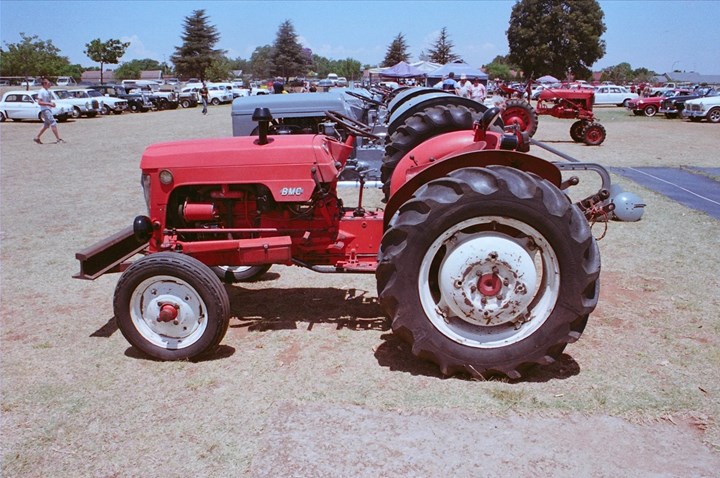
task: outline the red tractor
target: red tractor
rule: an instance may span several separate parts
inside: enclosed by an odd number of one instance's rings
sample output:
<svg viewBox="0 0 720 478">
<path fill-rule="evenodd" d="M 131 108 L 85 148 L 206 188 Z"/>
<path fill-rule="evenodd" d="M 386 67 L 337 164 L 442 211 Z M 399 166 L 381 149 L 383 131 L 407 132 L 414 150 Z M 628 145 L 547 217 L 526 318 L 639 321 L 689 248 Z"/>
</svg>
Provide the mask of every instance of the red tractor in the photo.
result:
<svg viewBox="0 0 720 478">
<path fill-rule="evenodd" d="M 570 128 L 570 135 L 574 142 L 583 142 L 588 145 L 599 145 L 606 139 L 606 130 L 601 124 L 597 122 L 592 110 L 594 102 L 594 91 L 590 89 L 580 88 L 576 89 L 543 89 L 537 96 L 536 109 L 527 101 L 517 98 L 512 98 L 506 101 L 505 107 L 502 117 L 506 125 L 516 125 L 532 137 L 537 129 L 539 115 L 550 115 L 557 118 L 568 119 L 577 119 Z M 501 90 L 507 94 L 522 94 L 522 91 L 505 87 Z M 532 97 L 528 90 L 528 98 Z"/>
<path fill-rule="evenodd" d="M 553 363 L 569 343 L 578 340 L 599 298 L 600 253 L 587 219 L 608 195 L 605 190 L 574 204 L 562 190 L 578 181 L 561 179 L 561 169 L 587 169 L 579 163 L 567 168 L 528 154 L 527 135 L 497 128 L 500 109 L 488 110 L 472 130 L 451 131 L 423 140 L 393 166 L 385 211 L 364 209 L 361 195 L 357 207 L 347 207 L 337 195 L 337 180 L 352 150 L 355 136 L 373 136 L 366 125 L 329 111 L 323 134 L 268 136 L 269 110 L 259 108 L 254 115 L 259 124 L 259 136 L 193 140 L 152 145 L 145 150 L 140 164 L 148 214 L 135 217 L 133 225 L 77 254 L 82 269 L 76 278 L 93 279 L 110 272 L 122 272 L 114 293 L 114 314 L 121 333 L 134 346 L 149 356 L 163 360 L 182 360 L 213 352 L 224 337 L 230 321 L 229 295 L 213 268 L 256 267 L 265 269 L 273 264 L 295 265 L 321 272 L 376 274 L 379 302 L 390 318 L 393 331 L 411 344 L 413 354 L 436 363 L 443 374 L 468 373 L 476 377 L 500 374 L 516 379 L 531 365 Z"/>
</svg>

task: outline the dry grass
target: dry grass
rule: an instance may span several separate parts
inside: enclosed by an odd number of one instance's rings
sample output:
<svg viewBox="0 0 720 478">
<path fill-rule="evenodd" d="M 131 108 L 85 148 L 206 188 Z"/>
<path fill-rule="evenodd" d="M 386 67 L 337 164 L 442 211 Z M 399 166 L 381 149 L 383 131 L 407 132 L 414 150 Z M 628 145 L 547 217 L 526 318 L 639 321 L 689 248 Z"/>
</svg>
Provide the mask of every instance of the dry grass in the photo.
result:
<svg viewBox="0 0 720 478">
<path fill-rule="evenodd" d="M 641 194 L 648 206 L 640 223 L 611 223 L 602 245 L 602 300 L 580 341 L 568 347 L 564 359 L 518 383 L 441 378 L 434 365 L 412 359 L 409 348 L 390 333 L 378 307 L 373 276 L 323 275 L 295 268 L 274 267 L 261 282 L 228 287 L 235 315 L 218 357 L 202 362 L 163 363 L 142 359 L 113 327 L 111 300 L 117 276 L 107 276 L 91 283 L 69 279 L 78 270 L 73 253 L 125 226 L 144 209 L 137 165 L 143 149 L 151 143 L 184 138 L 231 135 L 230 107 L 213 107 L 206 118 L 196 109 L 80 120 L 59 125 L 67 145 L 34 145 L 31 140 L 40 123 L 4 123 L 0 125 L 2 182 L 2 446 L 3 476 L 288 476 L 296 469 L 299 476 L 334 476 L 332 470 L 356 476 L 469 476 L 480 462 L 491 471 L 529 471 L 528 453 L 543 451 L 543 443 L 524 434 L 545 423 L 548 438 L 554 426 L 563 437 L 558 443 L 579 443 L 589 439 L 583 416 L 617 434 L 593 452 L 597 458 L 610 454 L 591 476 L 618 476 L 628 469 L 665 471 L 662 455 L 695 457 L 687 472 L 696 477 L 718 468 L 720 329 L 720 222 L 621 179 L 625 188 Z M 608 108 L 598 111 L 609 137 L 601 147 L 591 148 L 569 142 L 569 122 L 542 117 L 537 137 L 576 157 L 610 166 L 716 166 L 720 140 L 717 125 L 632 117 L 622 109 Z M 447 445 L 433 449 L 434 440 L 472 443 L 481 423 L 505 428 L 485 452 L 450 466 L 459 456 Z M 631 455 L 640 439 L 658 442 L 657 459 L 651 463 L 607 465 L 619 455 Z M 571 476 L 572 469 L 546 463 L 537 468 L 555 476 Z M 351 463 L 353 441 L 365 447 L 367 462 Z M 368 462 L 396 464 L 385 473 L 369 471 Z M 608 415 L 647 425 L 628 432 L 629 421 L 609 421 Z M 398 431 L 406 427 L 422 445 Z M 496 460 L 504 455 L 513 465 Z"/>
</svg>

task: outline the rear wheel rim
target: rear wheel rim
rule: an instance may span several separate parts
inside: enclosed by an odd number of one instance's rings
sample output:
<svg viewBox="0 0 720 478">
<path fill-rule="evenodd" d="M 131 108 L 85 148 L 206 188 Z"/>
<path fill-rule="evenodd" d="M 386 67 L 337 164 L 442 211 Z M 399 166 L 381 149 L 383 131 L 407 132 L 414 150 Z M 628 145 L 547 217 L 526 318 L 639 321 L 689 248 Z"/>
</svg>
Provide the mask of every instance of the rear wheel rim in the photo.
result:
<svg viewBox="0 0 720 478">
<path fill-rule="evenodd" d="M 423 259 L 418 278 L 419 295 L 424 312 L 437 330 L 450 340 L 469 347 L 484 349 L 505 347 L 525 339 L 539 329 L 550 316 L 559 296 L 560 286 L 560 272 L 558 259 L 554 250 L 544 236 L 528 224 L 506 217 L 489 216 L 470 219 L 454 225 L 439 236 L 428 249 Z"/>
</svg>

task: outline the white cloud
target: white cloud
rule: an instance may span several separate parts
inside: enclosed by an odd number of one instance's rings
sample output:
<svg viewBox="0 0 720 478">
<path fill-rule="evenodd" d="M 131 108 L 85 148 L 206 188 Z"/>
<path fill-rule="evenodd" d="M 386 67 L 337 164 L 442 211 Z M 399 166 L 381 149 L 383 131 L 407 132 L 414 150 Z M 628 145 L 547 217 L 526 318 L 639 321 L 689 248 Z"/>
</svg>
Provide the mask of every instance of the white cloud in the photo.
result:
<svg viewBox="0 0 720 478">
<path fill-rule="evenodd" d="M 126 51 L 125 55 L 122 57 L 121 61 L 139 60 L 149 58 L 162 62 L 163 61 L 169 61 L 168 55 L 159 54 L 157 51 L 146 48 L 141 39 L 136 34 L 131 36 L 125 36 L 120 39 L 123 42 L 130 42 L 130 45 Z"/>
</svg>

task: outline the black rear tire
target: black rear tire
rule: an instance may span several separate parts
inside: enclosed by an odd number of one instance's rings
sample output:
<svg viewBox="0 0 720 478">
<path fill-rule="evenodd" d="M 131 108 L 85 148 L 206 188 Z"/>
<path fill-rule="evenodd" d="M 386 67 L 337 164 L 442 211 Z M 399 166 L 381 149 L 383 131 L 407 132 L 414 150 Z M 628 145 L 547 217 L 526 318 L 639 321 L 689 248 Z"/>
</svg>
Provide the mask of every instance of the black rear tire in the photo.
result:
<svg viewBox="0 0 720 478">
<path fill-rule="evenodd" d="M 570 129 L 570 135 L 574 142 L 583 142 L 583 131 L 589 122 L 580 120 L 573 123 Z"/>
<path fill-rule="evenodd" d="M 582 213 L 558 188 L 538 176 L 508 167 L 492 166 L 485 168 L 463 168 L 423 185 L 393 218 L 382 240 L 377 271 L 378 295 L 382 307 L 391 319 L 393 331 L 411 344 L 413 355 L 436 363 L 444 375 L 466 372 L 476 377 L 504 374 L 513 379 L 520 378 L 525 370 L 537 364 L 550 364 L 558 358 L 567 344 L 578 340 L 598 300 L 600 265 L 598 246 Z"/>
<path fill-rule="evenodd" d="M 536 133 L 538 126 L 538 116 L 536 111 L 529 102 L 521 99 L 512 99 L 506 102 L 506 106 L 502 114 L 502 118 L 506 126 L 517 125 L 522 132 L 526 132 L 532 137 Z"/>
</svg>

